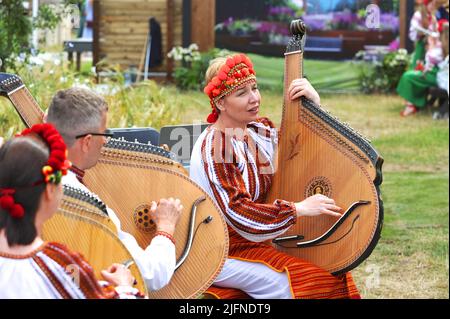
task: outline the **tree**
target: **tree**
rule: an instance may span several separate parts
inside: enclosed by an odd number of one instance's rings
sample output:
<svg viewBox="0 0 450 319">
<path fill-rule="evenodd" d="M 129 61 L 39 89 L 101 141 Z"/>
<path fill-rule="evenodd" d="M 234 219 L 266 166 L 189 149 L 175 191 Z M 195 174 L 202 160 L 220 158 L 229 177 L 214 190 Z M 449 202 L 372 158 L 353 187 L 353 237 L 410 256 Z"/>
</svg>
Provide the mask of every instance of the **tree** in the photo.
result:
<svg viewBox="0 0 450 319">
<path fill-rule="evenodd" d="M 52 29 L 56 27 L 64 15 L 69 13 L 65 10 L 60 10 L 45 4 L 40 6 L 38 16 L 35 20 L 31 20 L 26 9 L 25 11 L 22 0 L 0 0 L 0 59 L 3 63 L 0 63 L 0 71 L 4 71 L 8 68 L 15 68 L 14 58 L 20 54 L 28 55 L 30 52 L 30 38 L 33 28 L 42 29 Z M 63 0 L 61 9 L 65 9 L 70 6 L 77 5 L 84 0 Z"/>
<path fill-rule="evenodd" d="M 0 0 L 0 58 L 2 61 L 0 68 L 3 72 L 7 67 L 13 64 L 13 54 L 18 54 L 23 50 L 27 48 L 29 44 L 29 36 L 32 31 L 31 20 L 27 17 L 27 13 L 24 9 L 21 0 Z"/>
</svg>

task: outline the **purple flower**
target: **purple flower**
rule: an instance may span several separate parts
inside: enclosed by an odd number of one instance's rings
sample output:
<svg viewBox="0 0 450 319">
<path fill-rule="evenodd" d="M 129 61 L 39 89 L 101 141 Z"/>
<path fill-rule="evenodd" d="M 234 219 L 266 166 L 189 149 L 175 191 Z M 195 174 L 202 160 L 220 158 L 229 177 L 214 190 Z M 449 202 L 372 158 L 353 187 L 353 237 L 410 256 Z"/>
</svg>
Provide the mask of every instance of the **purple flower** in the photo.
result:
<svg viewBox="0 0 450 319">
<path fill-rule="evenodd" d="M 313 31 L 314 30 L 325 30 L 329 19 L 327 16 L 323 15 L 305 15 L 301 17 L 308 29 L 309 30 Z"/>
<path fill-rule="evenodd" d="M 338 24 L 345 24 L 349 25 L 357 22 L 358 19 L 356 14 L 354 14 L 349 11 L 343 11 L 341 12 L 337 12 L 333 13 L 333 15 L 332 22 Z"/>
<path fill-rule="evenodd" d="M 400 43 L 398 38 L 396 38 L 396 39 L 392 41 L 389 45 L 389 49 L 388 47 L 389 52 L 393 52 L 398 50 L 400 47 Z"/>
<path fill-rule="evenodd" d="M 279 24 L 281 23 L 263 21 L 265 22 L 261 22 L 257 30 L 261 33 L 272 33 L 289 36 L 290 35 L 289 30 L 287 25 Z"/>
<path fill-rule="evenodd" d="M 396 14 L 392 13 L 382 13 L 380 16 L 380 27 L 383 31 L 384 30 L 398 31 L 399 27 L 399 18 Z"/>
<path fill-rule="evenodd" d="M 233 17 L 229 17 L 228 19 L 223 22 L 224 27 L 227 27 L 232 24 L 234 20 Z"/>
<path fill-rule="evenodd" d="M 269 7 L 268 15 L 287 15 L 294 16 L 295 14 L 294 10 L 289 7 L 282 6 L 278 6 L 276 7 Z"/>
</svg>

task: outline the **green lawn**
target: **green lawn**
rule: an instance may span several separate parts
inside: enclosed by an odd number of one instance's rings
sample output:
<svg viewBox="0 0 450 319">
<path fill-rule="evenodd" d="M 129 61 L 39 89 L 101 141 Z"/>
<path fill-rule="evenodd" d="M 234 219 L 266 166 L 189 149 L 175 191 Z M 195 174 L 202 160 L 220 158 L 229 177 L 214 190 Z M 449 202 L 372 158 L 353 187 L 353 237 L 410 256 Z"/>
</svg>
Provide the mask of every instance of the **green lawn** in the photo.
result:
<svg viewBox="0 0 450 319">
<path fill-rule="evenodd" d="M 348 62 L 306 61 L 304 69 L 309 79 L 321 94 L 323 107 L 370 139 L 384 159 L 382 193 L 384 204 L 385 220 L 381 239 L 370 257 L 352 272 L 364 298 L 449 298 L 449 229 L 449 121 L 432 121 L 430 110 L 426 110 L 408 118 L 400 118 L 399 113 L 403 107 L 403 100 L 395 95 L 365 95 L 353 92 L 357 87 L 355 68 Z M 209 102 L 202 92 L 181 92 L 171 86 L 162 87 L 151 83 L 145 83 L 137 87 L 125 89 L 106 97 L 110 106 L 110 127 L 137 126 L 151 126 L 159 128 L 164 124 L 203 122 L 210 109 Z M 262 93 L 261 115 L 268 116 L 278 125 L 281 120 L 283 59 L 269 58 L 249 54 L 254 62 Z M 46 106 L 57 89 L 64 88 L 80 82 L 91 85 L 91 81 L 79 80 L 69 72 L 63 72 L 58 69 L 51 76 L 47 67 L 30 76 L 23 76 L 25 82 L 41 105 Z M 0 136 L 9 137 L 23 127 L 8 100 L 0 97 Z M 351 92 L 347 94 L 330 93 L 331 89 Z M 68 79 L 64 82 L 58 81 L 62 75 Z"/>
<path fill-rule="evenodd" d="M 316 89 L 323 91 L 358 91 L 357 70 L 353 62 L 319 61 L 319 60 L 304 60 L 304 75 L 309 79 Z M 284 59 L 273 57 L 265 57 L 254 54 L 248 54 L 253 61 L 258 78 L 258 82 L 263 89 L 270 89 L 278 91 L 282 91 L 283 85 Z"/>
</svg>

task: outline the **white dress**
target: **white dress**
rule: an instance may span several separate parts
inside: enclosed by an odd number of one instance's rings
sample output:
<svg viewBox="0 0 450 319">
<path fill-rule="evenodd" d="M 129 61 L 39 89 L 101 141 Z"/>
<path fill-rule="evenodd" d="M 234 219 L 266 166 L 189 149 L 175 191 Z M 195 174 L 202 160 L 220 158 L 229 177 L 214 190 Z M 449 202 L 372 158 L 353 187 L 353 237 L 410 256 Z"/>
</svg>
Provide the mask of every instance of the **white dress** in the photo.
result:
<svg viewBox="0 0 450 319">
<path fill-rule="evenodd" d="M 98 281 L 94 274 L 93 269 L 80 254 L 70 251 L 65 245 L 49 242 L 44 242 L 36 249 L 28 254 L 22 255 L 16 255 L 0 252 L 0 299 L 92 299 L 135 298 L 140 295 L 138 290 L 129 286 L 119 286 L 114 288 L 104 281 Z"/>
</svg>

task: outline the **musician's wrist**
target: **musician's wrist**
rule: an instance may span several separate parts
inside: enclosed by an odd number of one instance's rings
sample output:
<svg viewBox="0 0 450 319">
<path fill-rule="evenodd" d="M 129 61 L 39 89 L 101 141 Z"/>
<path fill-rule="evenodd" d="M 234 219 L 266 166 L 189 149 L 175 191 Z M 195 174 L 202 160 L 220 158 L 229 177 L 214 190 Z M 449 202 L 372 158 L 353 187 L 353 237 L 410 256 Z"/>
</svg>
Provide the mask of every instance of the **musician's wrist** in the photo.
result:
<svg viewBox="0 0 450 319">
<path fill-rule="evenodd" d="M 169 234 L 173 236 L 175 232 L 175 227 L 171 225 L 158 225 L 156 229 L 157 232 L 164 232 Z"/>
<path fill-rule="evenodd" d="M 304 210 L 303 206 L 301 202 L 297 202 L 299 203 L 295 203 L 294 202 L 295 206 L 297 217 L 299 217 L 303 216 L 303 212 Z"/>
</svg>

